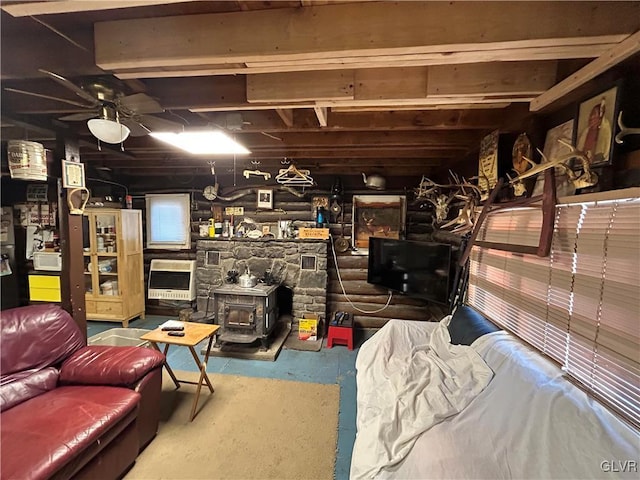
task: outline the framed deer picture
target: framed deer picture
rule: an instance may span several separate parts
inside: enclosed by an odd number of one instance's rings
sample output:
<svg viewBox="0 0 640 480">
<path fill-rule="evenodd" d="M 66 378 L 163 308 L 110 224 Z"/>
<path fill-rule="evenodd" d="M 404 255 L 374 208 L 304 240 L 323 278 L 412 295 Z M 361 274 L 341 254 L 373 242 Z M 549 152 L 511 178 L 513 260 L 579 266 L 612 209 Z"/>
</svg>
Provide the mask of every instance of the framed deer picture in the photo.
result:
<svg viewBox="0 0 640 480">
<path fill-rule="evenodd" d="M 403 237 L 405 232 L 406 202 L 406 197 L 397 195 L 353 195 L 352 226 L 352 245 L 361 253 L 368 255 L 369 237 L 381 237 L 399 239 Z"/>
</svg>

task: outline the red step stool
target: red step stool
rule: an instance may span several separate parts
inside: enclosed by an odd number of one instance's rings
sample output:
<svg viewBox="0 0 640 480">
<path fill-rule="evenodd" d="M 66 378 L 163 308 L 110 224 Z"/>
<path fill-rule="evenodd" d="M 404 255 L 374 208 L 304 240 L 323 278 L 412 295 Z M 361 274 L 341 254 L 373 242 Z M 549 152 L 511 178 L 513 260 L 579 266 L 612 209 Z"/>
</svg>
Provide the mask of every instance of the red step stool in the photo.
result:
<svg viewBox="0 0 640 480">
<path fill-rule="evenodd" d="M 349 350 L 353 350 L 353 319 L 351 315 L 349 315 L 339 324 L 330 324 L 328 329 L 327 348 L 332 348 L 334 343 L 341 343 L 345 342 Z M 332 323 L 336 323 L 335 319 Z"/>
<path fill-rule="evenodd" d="M 327 340 L 327 348 L 332 348 L 334 342 L 339 343 L 345 342 L 349 350 L 353 350 L 353 328 L 349 327 L 335 326 L 330 325 L 329 328 Z"/>
</svg>

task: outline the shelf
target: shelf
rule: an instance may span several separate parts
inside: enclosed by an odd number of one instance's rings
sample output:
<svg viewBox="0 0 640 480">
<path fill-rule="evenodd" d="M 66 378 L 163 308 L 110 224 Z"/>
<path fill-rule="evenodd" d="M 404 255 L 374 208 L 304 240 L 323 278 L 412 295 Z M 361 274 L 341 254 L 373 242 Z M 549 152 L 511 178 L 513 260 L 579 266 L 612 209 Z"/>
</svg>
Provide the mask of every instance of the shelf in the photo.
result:
<svg viewBox="0 0 640 480">
<path fill-rule="evenodd" d="M 91 269 L 85 272 L 85 304 L 87 319 L 94 320 L 119 321 L 126 327 L 129 320 L 138 316 L 144 316 L 145 302 L 142 221 L 141 211 L 103 208 L 96 209 L 87 208 L 84 215 L 88 218 L 88 223 L 90 238 L 89 251 L 84 252 L 85 269 L 87 269 L 87 262 L 91 262 Z"/>
</svg>

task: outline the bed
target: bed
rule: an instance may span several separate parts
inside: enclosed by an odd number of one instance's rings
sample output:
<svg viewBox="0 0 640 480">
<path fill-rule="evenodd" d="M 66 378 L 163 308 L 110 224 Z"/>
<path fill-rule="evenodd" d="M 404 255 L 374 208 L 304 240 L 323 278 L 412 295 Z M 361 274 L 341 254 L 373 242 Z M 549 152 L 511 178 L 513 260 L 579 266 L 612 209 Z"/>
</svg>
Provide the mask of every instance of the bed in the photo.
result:
<svg viewBox="0 0 640 480">
<path fill-rule="evenodd" d="M 351 464 L 351 478 L 406 479 L 449 478 L 495 479 L 504 478 L 637 478 L 640 465 L 640 434 L 567 380 L 558 367 L 508 333 L 500 330 L 468 307 L 462 306 L 438 323 L 391 320 L 361 347 L 356 360 L 357 377 L 357 432 Z"/>
</svg>

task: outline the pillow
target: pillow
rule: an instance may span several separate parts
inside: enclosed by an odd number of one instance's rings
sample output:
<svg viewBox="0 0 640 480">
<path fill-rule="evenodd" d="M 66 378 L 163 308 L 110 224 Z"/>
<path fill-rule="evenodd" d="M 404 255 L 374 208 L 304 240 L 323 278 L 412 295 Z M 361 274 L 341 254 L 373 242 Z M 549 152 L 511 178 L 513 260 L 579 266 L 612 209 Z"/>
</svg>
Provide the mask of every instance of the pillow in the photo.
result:
<svg viewBox="0 0 640 480">
<path fill-rule="evenodd" d="M 448 325 L 448 328 L 451 340 L 451 344 L 458 345 L 470 345 L 478 338 L 486 334 L 501 330 L 480 314 L 468 306 L 462 305 L 457 308 Z"/>
</svg>

